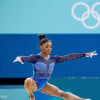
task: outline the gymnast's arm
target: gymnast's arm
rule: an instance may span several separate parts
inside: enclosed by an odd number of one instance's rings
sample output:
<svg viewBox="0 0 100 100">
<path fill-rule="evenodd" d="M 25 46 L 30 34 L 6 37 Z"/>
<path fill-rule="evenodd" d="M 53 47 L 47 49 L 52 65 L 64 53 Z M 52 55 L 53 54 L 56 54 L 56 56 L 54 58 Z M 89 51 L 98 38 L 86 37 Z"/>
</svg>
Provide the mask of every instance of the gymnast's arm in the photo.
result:
<svg viewBox="0 0 100 100">
<path fill-rule="evenodd" d="M 73 60 L 78 59 L 84 57 L 91 57 L 92 59 L 92 56 L 97 55 L 99 55 L 95 52 L 97 51 L 93 51 L 91 52 L 85 53 L 79 54 L 81 53 L 76 53 L 63 56 L 55 56 L 55 61 L 56 63 L 60 63 L 68 60 Z"/>
<path fill-rule="evenodd" d="M 29 56 L 17 56 L 13 62 L 13 63 L 17 62 L 21 62 L 19 63 L 24 64 L 24 62 L 31 62 L 32 63 L 34 56 L 35 55 L 31 55 Z"/>
</svg>

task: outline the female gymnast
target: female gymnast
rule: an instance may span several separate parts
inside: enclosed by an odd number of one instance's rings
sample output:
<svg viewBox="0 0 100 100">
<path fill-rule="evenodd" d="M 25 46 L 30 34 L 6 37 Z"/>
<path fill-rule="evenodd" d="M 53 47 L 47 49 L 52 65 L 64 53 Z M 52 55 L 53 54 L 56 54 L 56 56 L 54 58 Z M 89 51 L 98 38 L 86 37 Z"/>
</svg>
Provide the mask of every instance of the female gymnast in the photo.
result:
<svg viewBox="0 0 100 100">
<path fill-rule="evenodd" d="M 30 100 L 35 100 L 35 97 L 33 92 L 38 91 L 39 91 L 46 94 L 59 97 L 64 98 L 66 100 L 92 100 L 90 99 L 84 99 L 77 96 L 71 93 L 65 92 L 61 90 L 55 86 L 49 83 L 48 82 L 48 81 L 50 78 L 53 71 L 54 67 L 55 64 L 64 62 L 65 61 L 78 59 L 84 57 L 91 57 L 95 55 L 97 55 L 96 51 L 91 52 L 87 53 L 83 53 L 79 54 L 80 53 L 66 55 L 64 56 L 50 56 L 49 54 L 51 53 L 52 49 L 52 42 L 47 38 L 45 37 L 47 36 L 43 35 L 44 34 L 38 36 L 40 40 L 39 45 L 41 50 L 42 51 L 38 54 L 27 56 L 17 56 L 15 60 L 12 62 L 17 62 L 17 61 L 21 63 L 22 64 L 24 64 L 24 62 L 29 62 L 33 64 L 33 76 L 34 77 L 25 79 L 24 83 L 24 87 L 26 91 L 27 91 L 30 96 Z"/>
</svg>

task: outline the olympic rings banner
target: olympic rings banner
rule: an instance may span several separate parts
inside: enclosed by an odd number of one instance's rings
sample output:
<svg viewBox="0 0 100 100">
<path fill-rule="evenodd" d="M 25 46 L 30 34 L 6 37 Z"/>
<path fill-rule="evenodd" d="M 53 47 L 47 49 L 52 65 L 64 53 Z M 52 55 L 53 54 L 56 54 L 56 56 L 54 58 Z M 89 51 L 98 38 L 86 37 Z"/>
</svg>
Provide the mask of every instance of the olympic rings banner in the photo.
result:
<svg viewBox="0 0 100 100">
<path fill-rule="evenodd" d="M 32 34 L 37 33 L 54 33 L 66 34 L 71 33 L 81 33 L 85 34 L 89 33 L 91 34 L 98 33 L 99 35 L 100 31 L 100 1 L 98 0 L 82 0 L 84 1 L 76 0 L 69 0 L 71 1 L 63 0 L 8 0 L 1 0 L 0 3 L 0 33 L 22 34 L 26 34 L 30 33 Z"/>
</svg>

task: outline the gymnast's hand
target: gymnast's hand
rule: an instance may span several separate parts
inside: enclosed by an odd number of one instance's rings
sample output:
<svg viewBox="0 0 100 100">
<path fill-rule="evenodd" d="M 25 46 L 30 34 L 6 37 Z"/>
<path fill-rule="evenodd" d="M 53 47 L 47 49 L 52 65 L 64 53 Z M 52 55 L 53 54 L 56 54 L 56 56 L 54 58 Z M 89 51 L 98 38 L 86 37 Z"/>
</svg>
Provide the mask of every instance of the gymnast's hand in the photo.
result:
<svg viewBox="0 0 100 100">
<path fill-rule="evenodd" d="M 16 57 L 16 58 L 13 62 L 13 63 L 17 62 L 21 62 L 19 63 L 24 64 L 23 61 L 22 61 L 20 56 Z"/>
<path fill-rule="evenodd" d="M 85 53 L 86 58 L 87 57 L 90 57 L 91 58 L 96 55 L 98 55 L 96 52 L 96 50 L 91 52 Z"/>
</svg>

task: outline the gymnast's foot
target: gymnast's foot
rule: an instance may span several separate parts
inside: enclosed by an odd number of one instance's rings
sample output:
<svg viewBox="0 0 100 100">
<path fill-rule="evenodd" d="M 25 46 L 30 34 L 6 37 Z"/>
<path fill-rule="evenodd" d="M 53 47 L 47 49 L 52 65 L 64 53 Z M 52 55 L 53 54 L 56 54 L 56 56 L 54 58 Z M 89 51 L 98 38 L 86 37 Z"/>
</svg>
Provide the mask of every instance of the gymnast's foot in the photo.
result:
<svg viewBox="0 0 100 100">
<path fill-rule="evenodd" d="M 92 100 L 90 99 L 84 99 L 77 96 L 71 93 L 68 93 L 69 95 L 68 99 L 65 100 Z"/>
</svg>

